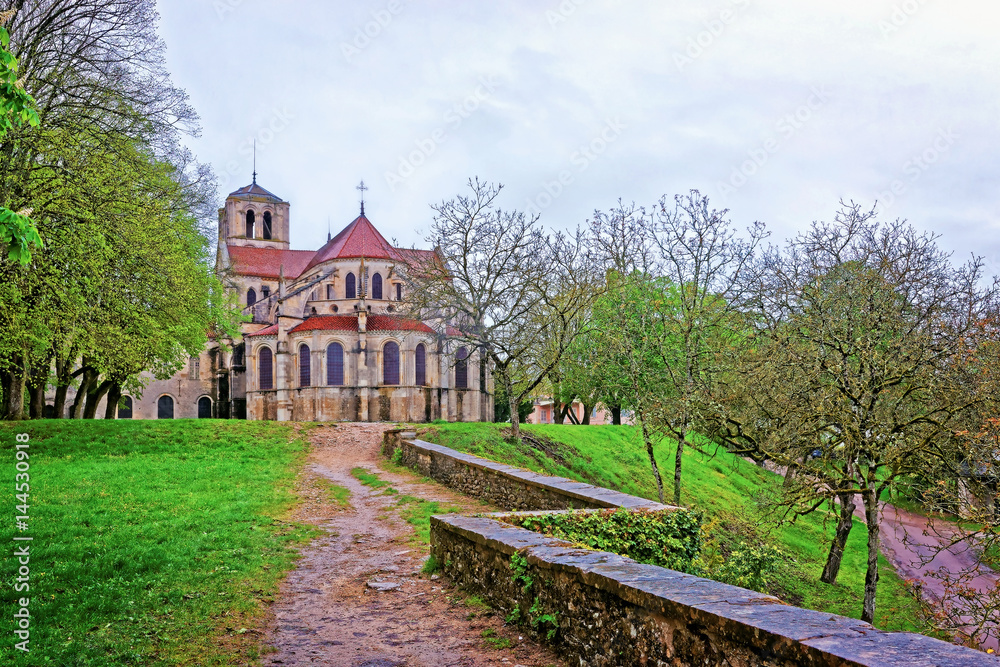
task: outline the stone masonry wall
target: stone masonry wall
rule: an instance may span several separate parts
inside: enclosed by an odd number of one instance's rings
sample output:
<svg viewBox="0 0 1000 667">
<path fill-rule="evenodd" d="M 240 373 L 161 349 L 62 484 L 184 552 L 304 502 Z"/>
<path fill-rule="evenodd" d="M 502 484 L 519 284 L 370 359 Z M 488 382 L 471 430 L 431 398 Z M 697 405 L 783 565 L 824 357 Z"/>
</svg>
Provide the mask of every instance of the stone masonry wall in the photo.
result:
<svg viewBox="0 0 1000 667">
<path fill-rule="evenodd" d="M 1000 664 L 998 658 L 917 634 L 884 632 L 858 620 L 790 606 L 771 596 L 650 565 L 643 565 L 618 555 L 577 548 L 568 543 L 499 521 L 503 515 L 472 516 L 449 515 L 431 517 L 432 552 L 450 578 L 469 592 L 477 594 L 506 617 L 521 621 L 524 631 L 552 645 L 573 664 L 595 667 L 645 665 L 653 666 L 716 665 L 732 667 L 894 666 L 977 667 Z M 664 508 L 659 504 L 592 486 L 522 471 L 411 438 L 415 435 L 397 430 L 387 432 L 382 451 L 389 457 L 398 449 L 405 464 L 453 488 L 509 509 L 543 509 L 619 507 Z M 511 566 L 516 553 L 524 560 L 520 569 Z"/>
</svg>

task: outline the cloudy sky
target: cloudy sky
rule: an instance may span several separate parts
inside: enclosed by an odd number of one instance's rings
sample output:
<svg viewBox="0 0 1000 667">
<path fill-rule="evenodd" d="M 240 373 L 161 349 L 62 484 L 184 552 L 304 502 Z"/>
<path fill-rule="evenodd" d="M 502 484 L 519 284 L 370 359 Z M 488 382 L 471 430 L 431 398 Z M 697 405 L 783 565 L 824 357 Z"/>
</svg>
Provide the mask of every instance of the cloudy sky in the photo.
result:
<svg viewBox="0 0 1000 667">
<path fill-rule="evenodd" d="M 885 218 L 901 217 L 942 235 L 942 244 L 963 258 L 976 251 L 1000 274 L 1000 136 L 1000 42 L 994 35 L 1000 12 L 998 3 L 931 0 L 660 0 L 512 0 L 486 3 L 451 0 L 291 0 L 160 0 L 160 32 L 167 44 L 168 67 L 202 116 L 203 134 L 189 146 L 219 174 L 221 197 L 251 180 L 250 141 L 256 136 L 258 182 L 292 203 L 292 247 L 315 248 L 357 215 L 358 181 L 368 184 L 366 212 L 383 234 L 405 245 L 420 245 L 431 218 L 430 204 L 460 193 L 470 175 L 505 184 L 504 206 L 537 211 L 551 228 L 572 227 L 620 199 L 644 204 L 697 187 L 742 226 L 761 219 L 780 241 L 816 219 L 831 218 L 840 199 L 880 205 Z"/>
</svg>

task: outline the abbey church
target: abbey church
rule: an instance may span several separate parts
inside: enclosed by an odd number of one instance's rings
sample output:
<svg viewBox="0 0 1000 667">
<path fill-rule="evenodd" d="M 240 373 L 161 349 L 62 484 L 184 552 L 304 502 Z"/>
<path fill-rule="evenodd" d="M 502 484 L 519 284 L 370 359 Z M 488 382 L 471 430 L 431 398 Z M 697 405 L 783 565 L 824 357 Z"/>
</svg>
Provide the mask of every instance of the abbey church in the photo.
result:
<svg viewBox="0 0 1000 667">
<path fill-rule="evenodd" d="M 256 175 L 252 183 L 231 193 L 219 213 L 217 272 L 238 294 L 248 320 L 242 326 L 242 341 L 210 341 L 205 351 L 171 379 L 151 381 L 140 398 L 123 397 L 118 417 L 151 419 L 204 417 L 290 421 L 491 421 L 493 414 L 492 382 L 486 366 L 475 351 L 450 339 L 447 321 L 413 319 L 403 315 L 408 285 L 405 280 L 408 270 L 438 259 L 433 251 L 394 248 L 365 216 L 362 202 L 360 215 L 317 250 L 290 250 L 290 204 L 256 183 Z"/>
</svg>

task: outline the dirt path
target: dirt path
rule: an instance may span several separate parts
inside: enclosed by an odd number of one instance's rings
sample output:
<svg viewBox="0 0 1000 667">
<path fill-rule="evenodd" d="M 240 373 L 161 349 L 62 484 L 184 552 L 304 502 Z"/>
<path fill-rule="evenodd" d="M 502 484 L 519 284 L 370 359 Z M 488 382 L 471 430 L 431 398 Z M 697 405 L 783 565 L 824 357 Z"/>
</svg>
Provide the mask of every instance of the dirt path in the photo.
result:
<svg viewBox="0 0 1000 667">
<path fill-rule="evenodd" d="M 391 474 L 378 469 L 382 433 L 389 425 L 371 424 L 340 424 L 318 427 L 310 433 L 312 446 L 298 490 L 305 500 L 294 519 L 318 526 L 326 532 L 302 550 L 302 558 L 282 586 L 265 642 L 276 650 L 263 658 L 264 665 L 330 665 L 338 667 L 563 666 L 553 653 L 519 636 L 516 627 L 505 628 L 502 620 L 487 610 L 464 603 L 466 596 L 452 586 L 448 580 L 419 574 L 429 548 L 415 539 L 413 528 L 398 516 L 397 497 L 407 494 L 460 507 L 465 511 L 487 511 L 491 509 L 434 483 L 424 483 L 409 473 Z M 360 466 L 391 482 L 400 495 L 385 495 L 384 490 L 362 485 L 350 472 Z M 339 508 L 330 502 L 322 478 L 351 490 L 350 508 Z"/>
</svg>

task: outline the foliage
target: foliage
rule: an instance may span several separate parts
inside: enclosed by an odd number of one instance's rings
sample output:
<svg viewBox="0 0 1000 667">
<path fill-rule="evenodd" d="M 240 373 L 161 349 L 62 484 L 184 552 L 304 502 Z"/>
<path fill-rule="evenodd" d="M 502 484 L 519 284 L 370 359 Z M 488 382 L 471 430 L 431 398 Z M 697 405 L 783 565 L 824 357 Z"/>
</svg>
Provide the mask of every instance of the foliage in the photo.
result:
<svg viewBox="0 0 1000 667">
<path fill-rule="evenodd" d="M 620 509 L 563 513 L 510 518 L 506 519 L 527 529 L 588 546 L 595 549 L 619 554 L 640 562 L 665 567 L 684 572 L 692 572 L 692 562 L 698 557 L 701 545 L 701 513 L 687 510 L 663 511 L 630 510 Z"/>
<path fill-rule="evenodd" d="M 0 424 L 4 460 L 11 460 L 15 432 L 30 433 L 31 504 L 31 653 L 24 657 L 9 640 L 0 645 L 0 663 L 7 665 L 222 665 L 251 663 L 261 650 L 256 640 L 281 579 L 294 564 L 294 549 L 313 534 L 309 529 L 290 523 L 295 473 L 303 461 L 306 445 L 288 426 L 272 422 L 164 421 L 100 421 L 93 422 L 41 421 L 18 425 Z M 8 548 L 0 558 L 6 577 L 16 570 L 14 553 Z M 0 600 L 3 615 L 12 617 L 11 595 Z M 13 525 L 8 521 L 0 531 L 0 538 L 10 543 Z M 255 631 L 235 634 L 243 627 Z"/>
</svg>

